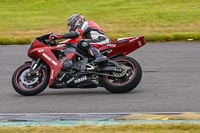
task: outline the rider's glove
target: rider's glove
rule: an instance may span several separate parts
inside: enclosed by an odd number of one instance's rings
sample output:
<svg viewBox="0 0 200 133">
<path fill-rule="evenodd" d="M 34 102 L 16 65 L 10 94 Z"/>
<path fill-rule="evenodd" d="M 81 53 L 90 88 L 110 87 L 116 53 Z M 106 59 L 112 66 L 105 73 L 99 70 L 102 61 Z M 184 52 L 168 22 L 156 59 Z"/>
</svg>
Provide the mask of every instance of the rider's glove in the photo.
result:
<svg viewBox="0 0 200 133">
<path fill-rule="evenodd" d="M 56 35 L 53 34 L 49 36 L 49 40 L 52 41 L 57 39 Z"/>
<path fill-rule="evenodd" d="M 60 34 L 56 35 L 52 34 L 53 35 L 50 35 L 49 39 L 50 41 L 58 39 L 62 39 L 63 37 L 64 36 Z"/>
</svg>

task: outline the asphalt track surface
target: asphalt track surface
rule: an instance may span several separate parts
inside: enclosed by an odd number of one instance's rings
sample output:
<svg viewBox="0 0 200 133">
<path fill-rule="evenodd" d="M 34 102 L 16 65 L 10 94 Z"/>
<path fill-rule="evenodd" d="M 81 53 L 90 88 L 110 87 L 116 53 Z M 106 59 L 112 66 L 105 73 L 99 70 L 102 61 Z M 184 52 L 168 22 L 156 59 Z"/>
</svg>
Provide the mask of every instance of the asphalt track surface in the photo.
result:
<svg viewBox="0 0 200 133">
<path fill-rule="evenodd" d="M 141 64 L 143 71 L 143 77 L 138 87 L 134 90 L 125 94 L 111 94 L 103 88 L 89 89 L 63 89 L 55 90 L 47 88 L 44 92 L 36 96 L 27 97 L 17 94 L 13 89 L 11 83 L 11 77 L 16 68 L 24 62 L 30 60 L 27 56 L 27 52 L 28 46 L 0 46 L 0 113 L 121 113 L 164 112 L 200 112 L 200 43 L 182 42 L 184 43 L 168 43 L 162 44 L 154 43 L 150 43 L 129 55 L 137 60 Z"/>
</svg>

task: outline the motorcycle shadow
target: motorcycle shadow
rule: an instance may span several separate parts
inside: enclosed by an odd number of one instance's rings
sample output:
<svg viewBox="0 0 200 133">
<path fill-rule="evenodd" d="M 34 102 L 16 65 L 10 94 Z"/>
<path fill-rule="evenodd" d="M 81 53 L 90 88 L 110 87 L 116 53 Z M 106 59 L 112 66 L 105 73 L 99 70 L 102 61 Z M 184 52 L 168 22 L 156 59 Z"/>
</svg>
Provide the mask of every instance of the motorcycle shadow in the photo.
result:
<svg viewBox="0 0 200 133">
<path fill-rule="evenodd" d="M 43 96 L 47 95 L 45 96 L 51 95 L 51 96 L 55 95 L 59 96 L 59 95 L 63 96 L 62 95 L 66 96 L 67 95 L 76 95 L 74 96 L 81 95 L 88 95 L 86 96 L 91 95 L 126 95 L 139 93 L 143 92 L 140 90 L 136 90 L 126 93 L 111 93 L 104 89 L 105 88 L 101 88 L 91 89 L 92 88 L 86 89 L 88 88 L 81 89 L 77 88 L 73 88 L 73 89 L 55 90 L 50 89 L 47 91 L 45 91 L 39 95 L 36 96 Z"/>
<path fill-rule="evenodd" d="M 37 95 L 33 96 L 24 96 L 17 94 L 16 96 L 14 93 L 14 97 L 40 97 L 57 96 L 85 96 L 83 95 L 88 96 L 92 96 L 96 95 L 94 96 L 103 95 L 131 95 L 141 93 L 144 91 L 140 90 L 134 90 L 127 93 L 111 93 L 106 90 L 105 89 L 100 87 L 101 88 L 83 88 L 85 89 L 75 88 L 59 89 L 50 89 L 48 88 L 43 92 Z"/>
</svg>

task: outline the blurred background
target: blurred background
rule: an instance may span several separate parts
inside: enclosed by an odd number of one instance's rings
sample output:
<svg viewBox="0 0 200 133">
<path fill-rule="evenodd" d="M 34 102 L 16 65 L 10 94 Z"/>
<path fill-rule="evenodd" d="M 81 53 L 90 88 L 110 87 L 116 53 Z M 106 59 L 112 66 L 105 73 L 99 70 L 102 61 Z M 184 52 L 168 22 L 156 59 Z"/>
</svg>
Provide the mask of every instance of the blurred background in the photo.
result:
<svg viewBox="0 0 200 133">
<path fill-rule="evenodd" d="M 148 41 L 189 41 L 200 40 L 200 0 L 127 0 L 98 0 L 100 1 L 92 0 L 27 0 L 0 0 L 0 44 L 27 44 L 35 37 L 49 32 L 53 32 L 56 34 L 67 32 L 66 21 L 69 16 L 76 13 L 83 14 L 87 20 L 93 20 L 102 27 L 107 35 L 112 39 L 120 37 L 131 36 L 144 35 Z"/>
</svg>

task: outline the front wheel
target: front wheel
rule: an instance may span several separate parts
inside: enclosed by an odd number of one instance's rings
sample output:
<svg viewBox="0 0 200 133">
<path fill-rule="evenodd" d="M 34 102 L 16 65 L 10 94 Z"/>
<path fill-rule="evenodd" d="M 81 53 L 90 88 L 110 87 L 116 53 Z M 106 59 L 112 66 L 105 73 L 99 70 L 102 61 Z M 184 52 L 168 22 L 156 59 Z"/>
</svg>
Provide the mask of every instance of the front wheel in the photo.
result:
<svg viewBox="0 0 200 133">
<path fill-rule="evenodd" d="M 39 70 L 34 73 L 35 74 L 30 74 L 29 69 L 30 71 L 31 65 L 31 63 L 26 63 L 17 68 L 12 77 L 12 84 L 15 91 L 22 95 L 27 96 L 31 96 L 36 95 L 40 93 L 47 87 L 49 78 L 49 74 L 47 70 L 44 68 L 42 68 L 39 72 Z"/>
<path fill-rule="evenodd" d="M 122 56 L 111 59 L 115 61 L 121 66 L 121 68 L 124 70 L 120 73 L 113 72 L 112 75 L 114 76 L 102 76 L 101 85 L 105 87 L 105 89 L 112 93 L 125 93 L 130 91 L 136 88 L 139 83 L 140 83 L 142 76 L 142 70 L 140 65 L 135 59 L 125 56 Z"/>
</svg>

